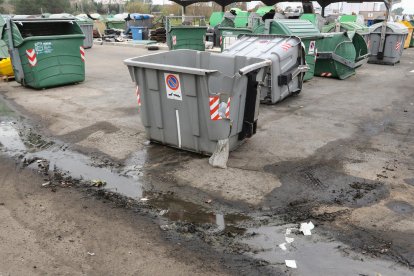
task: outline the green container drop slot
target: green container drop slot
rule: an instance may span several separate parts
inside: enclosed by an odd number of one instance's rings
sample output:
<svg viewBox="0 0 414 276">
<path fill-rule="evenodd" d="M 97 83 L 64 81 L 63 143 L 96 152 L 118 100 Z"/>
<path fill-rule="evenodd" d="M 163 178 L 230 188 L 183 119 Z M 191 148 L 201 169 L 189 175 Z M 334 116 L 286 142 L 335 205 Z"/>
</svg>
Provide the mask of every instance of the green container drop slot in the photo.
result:
<svg viewBox="0 0 414 276">
<path fill-rule="evenodd" d="M 309 68 L 304 77 L 304 81 L 312 79 L 314 75 L 315 67 L 316 55 L 319 50 L 317 47 L 318 43 L 316 42 L 324 37 L 319 31 L 312 23 L 307 20 L 293 19 L 285 20 L 281 19 L 275 20 L 269 19 L 271 20 L 266 20 L 265 24 L 262 24 L 256 27 L 253 32 L 255 34 L 266 34 L 287 35 L 296 36 L 300 38 L 305 47 L 305 55 L 306 63 Z"/>
<path fill-rule="evenodd" d="M 72 19 L 7 19 L 7 28 L 3 35 L 3 40 L 5 40 L 9 48 L 16 80 L 23 85 L 37 89 L 45 88 L 81 82 L 85 80 L 85 51 L 83 45 L 85 36 L 76 21 Z"/>
</svg>

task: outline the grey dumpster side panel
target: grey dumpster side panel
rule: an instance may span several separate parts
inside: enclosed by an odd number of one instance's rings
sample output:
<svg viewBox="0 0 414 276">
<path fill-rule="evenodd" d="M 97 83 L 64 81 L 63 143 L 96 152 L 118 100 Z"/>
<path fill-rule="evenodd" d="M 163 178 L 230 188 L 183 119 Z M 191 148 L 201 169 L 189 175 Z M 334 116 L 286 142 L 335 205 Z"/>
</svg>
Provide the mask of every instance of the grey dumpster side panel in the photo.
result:
<svg viewBox="0 0 414 276">
<path fill-rule="evenodd" d="M 242 141 L 238 141 L 238 134 L 242 131 L 247 83 L 247 76 L 238 74 L 238 70 L 243 67 L 263 60 L 254 58 L 236 57 L 224 57 L 217 54 L 187 50 L 181 50 L 155 54 L 124 61 L 129 67 L 132 79 L 136 82 L 140 89 L 141 107 L 140 115 L 148 138 L 153 141 L 196 152 L 210 154 L 214 151 L 218 140 L 229 138 L 230 150 L 234 150 Z M 231 97 L 230 112 L 230 119 L 212 120 L 210 113 L 209 96 L 219 96 L 224 103 Z M 182 98 L 178 100 L 168 98 L 167 93 L 166 75 L 175 75 L 179 80 Z"/>
</svg>

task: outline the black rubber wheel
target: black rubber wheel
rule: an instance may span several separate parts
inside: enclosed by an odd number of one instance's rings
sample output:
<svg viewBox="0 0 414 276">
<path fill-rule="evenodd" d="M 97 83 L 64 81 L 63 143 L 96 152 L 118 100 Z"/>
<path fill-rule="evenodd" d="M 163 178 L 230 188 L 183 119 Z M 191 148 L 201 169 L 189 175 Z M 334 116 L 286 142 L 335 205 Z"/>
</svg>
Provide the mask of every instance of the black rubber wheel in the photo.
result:
<svg viewBox="0 0 414 276">
<path fill-rule="evenodd" d="M 154 45 L 152 46 L 147 46 L 147 48 L 150 52 L 151 51 L 159 50 L 159 47 Z"/>
</svg>

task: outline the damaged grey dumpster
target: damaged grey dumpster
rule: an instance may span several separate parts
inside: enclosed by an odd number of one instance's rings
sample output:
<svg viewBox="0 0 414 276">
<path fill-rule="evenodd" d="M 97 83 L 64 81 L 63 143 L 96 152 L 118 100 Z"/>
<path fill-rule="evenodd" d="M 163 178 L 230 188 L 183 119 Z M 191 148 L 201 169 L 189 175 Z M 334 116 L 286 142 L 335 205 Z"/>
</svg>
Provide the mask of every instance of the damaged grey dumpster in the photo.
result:
<svg viewBox="0 0 414 276">
<path fill-rule="evenodd" d="M 297 94 L 301 91 L 305 73 L 308 69 L 305 59 L 305 51 L 300 39 L 294 36 L 268 35 L 254 35 L 246 34 L 235 43 L 228 48 L 224 50 L 223 55 L 254 57 L 272 60 L 270 72 L 266 75 L 264 83 L 260 87 L 260 101 L 274 104 L 282 100 L 292 94 Z"/>
<path fill-rule="evenodd" d="M 251 137 L 256 131 L 258 108 L 257 81 L 262 81 L 264 72 L 271 61 L 257 58 L 237 57 L 191 50 L 177 50 L 168 52 L 160 53 L 128 59 L 124 61 L 128 68 L 132 79 L 137 85 L 137 96 L 141 102 L 140 113 L 142 122 L 146 130 L 149 140 L 195 152 L 209 155 L 213 154 L 218 141 L 228 139 L 229 150 L 233 150 L 247 137 Z"/>
</svg>

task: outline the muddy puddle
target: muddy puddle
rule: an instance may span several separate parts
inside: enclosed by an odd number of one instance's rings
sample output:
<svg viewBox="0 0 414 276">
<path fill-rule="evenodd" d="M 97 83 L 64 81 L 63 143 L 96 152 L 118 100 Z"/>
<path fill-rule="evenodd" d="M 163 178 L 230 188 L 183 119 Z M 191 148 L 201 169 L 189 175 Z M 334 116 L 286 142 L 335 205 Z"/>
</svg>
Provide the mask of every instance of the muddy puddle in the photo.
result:
<svg viewBox="0 0 414 276">
<path fill-rule="evenodd" d="M 251 257 L 266 260 L 271 266 L 285 266 L 285 260 L 294 260 L 298 268 L 286 268 L 290 275 L 313 275 L 317 276 L 322 275 L 412 275 L 412 272 L 403 267 L 392 262 L 370 258 L 366 255 L 353 252 L 350 248 L 345 245 L 325 236 L 318 235 L 318 227 L 316 226 L 312 231 L 312 235 L 306 237 L 299 231 L 299 227 L 295 224 L 279 226 L 281 225 L 271 226 L 271 225 L 248 229 L 244 238 L 239 241 L 249 246 L 252 252 L 248 253 Z"/>
<path fill-rule="evenodd" d="M 150 189 L 146 189 L 146 185 L 144 177 L 144 164 L 161 164 L 174 167 L 181 159 L 189 159 L 190 154 L 178 152 L 169 160 L 163 157 L 163 153 L 159 152 L 161 147 L 146 147 L 153 153 L 149 154 L 145 150 L 136 153 L 127 160 L 124 167 L 117 169 L 101 166 L 99 162 L 86 155 L 70 150 L 63 144 L 46 141 L 31 131 L 27 135 L 21 130 L 22 126 L 11 120 L 0 121 L 0 151 L 11 157 L 17 158 L 27 164 L 29 168 L 36 170 L 44 163 L 47 170 L 52 174 L 58 171 L 66 178 L 76 179 L 86 183 L 99 181 L 103 183 L 102 189 L 127 197 L 156 210 L 161 218 L 166 219 L 161 223 L 177 222 L 188 223 L 196 225 L 208 224 L 213 225 L 218 232 L 229 228 L 233 230 L 237 229 L 236 224 L 249 217 L 236 214 L 225 214 L 221 212 L 215 212 L 199 205 L 176 198 L 171 195 L 155 194 L 151 193 Z"/>
</svg>

